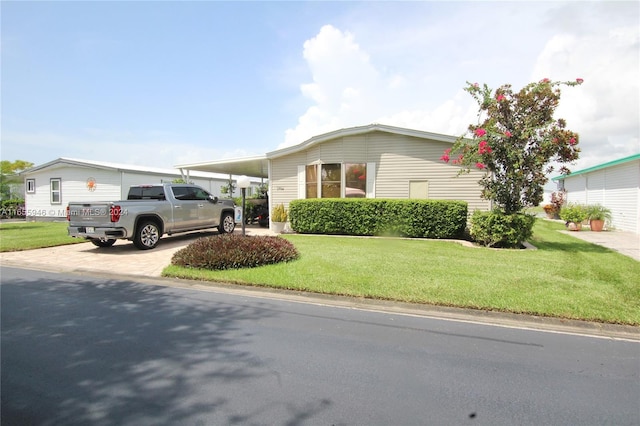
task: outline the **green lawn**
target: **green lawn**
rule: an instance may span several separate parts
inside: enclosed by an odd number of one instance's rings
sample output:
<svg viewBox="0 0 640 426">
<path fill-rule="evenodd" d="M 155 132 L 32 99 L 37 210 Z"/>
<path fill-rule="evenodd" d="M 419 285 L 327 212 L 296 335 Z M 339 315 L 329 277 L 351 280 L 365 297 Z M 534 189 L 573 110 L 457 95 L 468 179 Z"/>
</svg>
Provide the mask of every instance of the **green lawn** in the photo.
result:
<svg viewBox="0 0 640 426">
<path fill-rule="evenodd" d="M 163 271 L 165 276 L 306 291 L 320 293 L 521 313 L 623 324 L 640 325 L 640 262 L 607 249 L 558 232 L 564 228 L 561 224 L 539 219 L 532 242 L 539 250 L 501 250 L 465 247 L 457 243 L 431 240 L 297 235 L 284 236 L 296 246 L 302 257 L 293 262 L 255 268 L 224 271 L 208 271 L 169 266 Z M 66 223 L 36 222 L 0 223 L 0 251 L 12 251 L 82 242 L 67 236 Z"/>
<path fill-rule="evenodd" d="M 16 251 L 70 244 L 84 242 L 84 240 L 72 238 L 67 235 L 67 222 L 9 222 L 0 224 L 0 252 L 11 251 Z"/>
<path fill-rule="evenodd" d="M 257 268 L 222 271 L 208 271 L 169 266 L 164 271 L 164 276 L 233 283 L 361 297 L 472 308 L 625 324 L 640 325 L 640 263 L 613 251 L 557 232 L 564 228 L 561 224 L 540 220 L 536 225 L 532 242 L 539 250 L 502 250 L 466 247 L 456 243 L 430 240 L 291 235 L 284 236 L 297 247 L 301 255 L 300 259 L 291 263 L 272 265 Z"/>
</svg>

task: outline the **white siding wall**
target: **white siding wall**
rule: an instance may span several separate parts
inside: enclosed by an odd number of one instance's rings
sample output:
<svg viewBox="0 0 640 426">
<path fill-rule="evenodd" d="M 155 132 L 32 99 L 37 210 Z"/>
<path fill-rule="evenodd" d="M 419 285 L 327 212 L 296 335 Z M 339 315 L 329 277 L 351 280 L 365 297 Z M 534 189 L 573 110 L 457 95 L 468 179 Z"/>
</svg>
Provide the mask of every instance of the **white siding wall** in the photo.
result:
<svg viewBox="0 0 640 426">
<path fill-rule="evenodd" d="M 28 218 L 57 219 L 64 219 L 66 215 L 66 207 L 69 202 L 115 201 L 127 198 L 130 185 L 149 184 L 155 184 L 165 182 L 170 182 L 180 177 L 179 175 L 163 175 L 139 172 L 66 165 L 57 165 L 25 175 L 25 179 L 35 179 L 36 192 L 32 194 L 25 194 L 25 206 Z M 190 176 L 190 181 L 204 188 L 216 196 L 221 197 L 221 186 L 226 185 L 227 181 L 223 179 L 203 178 Z M 61 178 L 61 204 L 52 204 L 50 201 L 50 178 Z M 95 182 L 95 189 L 91 192 L 87 186 L 87 181 L 92 178 Z"/>
<path fill-rule="evenodd" d="M 586 204 L 587 200 L 586 191 L 586 175 L 578 175 L 571 179 L 565 179 L 565 190 L 567 193 L 567 203 L 571 203 Z"/>
<path fill-rule="evenodd" d="M 606 184 L 606 190 L 603 204 L 612 211 L 612 226 L 616 229 L 628 231 L 636 233 L 640 233 L 640 160 L 600 170 L 600 172 L 604 172 L 604 177 Z"/>
<path fill-rule="evenodd" d="M 68 167 L 62 167 L 42 170 L 26 175 L 27 179 L 35 179 L 36 194 L 25 194 L 25 205 L 28 218 L 64 219 L 66 215 L 66 207 L 69 202 L 96 201 L 103 201 L 116 200 L 120 198 L 119 174 L 115 171 L 102 169 L 79 167 Z M 59 178 L 61 182 L 61 204 L 51 204 L 50 178 Z M 88 178 L 94 178 L 96 186 L 94 191 L 89 191 L 87 184 Z"/>
<path fill-rule="evenodd" d="M 410 181 L 421 180 L 428 181 L 429 199 L 440 199 L 463 200 L 468 202 L 470 213 L 477 209 L 486 210 L 490 208 L 490 203 L 480 198 L 480 187 L 477 183 L 483 173 L 475 172 L 457 177 L 458 167 L 443 162 L 439 159 L 445 149 L 451 147 L 448 143 L 424 140 L 417 138 L 380 132 L 368 133 L 370 134 L 338 138 L 315 146 L 305 151 L 272 160 L 271 167 L 272 181 L 270 187 L 272 205 L 282 203 L 288 206 L 289 201 L 298 198 L 298 166 L 311 164 L 315 162 L 332 163 L 358 162 L 375 163 L 375 198 L 409 198 Z M 373 172 L 368 169 L 367 174 Z"/>
<path fill-rule="evenodd" d="M 564 183 L 567 194 L 568 202 L 586 204 L 600 204 L 610 209 L 612 213 L 612 227 L 619 230 L 640 233 L 640 161 L 633 161 L 566 178 Z"/>
</svg>

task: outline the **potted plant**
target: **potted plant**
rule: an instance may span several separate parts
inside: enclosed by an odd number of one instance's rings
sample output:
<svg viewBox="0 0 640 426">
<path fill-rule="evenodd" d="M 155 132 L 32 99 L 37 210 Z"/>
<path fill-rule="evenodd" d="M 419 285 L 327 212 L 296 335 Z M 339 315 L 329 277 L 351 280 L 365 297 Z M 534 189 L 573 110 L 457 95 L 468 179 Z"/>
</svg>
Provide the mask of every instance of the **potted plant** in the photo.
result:
<svg viewBox="0 0 640 426">
<path fill-rule="evenodd" d="M 582 226 L 582 222 L 588 217 L 588 213 L 584 206 L 577 204 L 571 204 L 561 209 L 560 214 L 560 218 L 564 221 L 569 230 L 579 231 Z"/>
<path fill-rule="evenodd" d="M 599 232 L 604 228 L 605 221 L 611 221 L 611 211 L 607 208 L 599 204 L 587 206 L 587 210 L 590 228 L 592 231 Z"/>
<path fill-rule="evenodd" d="M 548 219 L 557 219 L 558 217 L 558 211 L 554 205 L 552 204 L 547 204 L 543 206 L 543 209 Z"/>
<path fill-rule="evenodd" d="M 272 230 L 277 233 L 282 233 L 285 225 L 288 218 L 288 215 L 283 204 L 282 203 L 275 206 L 272 211 L 271 216 L 271 220 L 273 225 Z"/>
</svg>

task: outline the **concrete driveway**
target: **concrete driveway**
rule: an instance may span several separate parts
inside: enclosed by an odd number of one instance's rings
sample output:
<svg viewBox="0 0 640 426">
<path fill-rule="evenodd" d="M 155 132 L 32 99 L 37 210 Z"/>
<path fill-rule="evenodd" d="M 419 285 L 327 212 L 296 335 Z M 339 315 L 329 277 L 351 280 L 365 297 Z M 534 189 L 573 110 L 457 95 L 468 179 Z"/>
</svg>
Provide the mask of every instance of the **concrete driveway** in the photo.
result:
<svg viewBox="0 0 640 426">
<path fill-rule="evenodd" d="M 119 240 L 110 248 L 99 248 L 90 243 L 85 243 L 15 252 L 0 253 L 0 260 L 3 266 L 13 266 L 58 272 L 92 272 L 150 277 L 160 277 L 163 269 L 171 263 L 171 259 L 174 253 L 201 237 L 217 235 L 217 230 L 207 232 L 197 232 L 162 238 L 156 248 L 151 250 L 138 250 L 131 241 Z M 246 230 L 246 235 L 275 235 L 267 228 L 248 226 Z M 241 229 L 237 227 L 235 233 L 241 233 Z"/>
</svg>

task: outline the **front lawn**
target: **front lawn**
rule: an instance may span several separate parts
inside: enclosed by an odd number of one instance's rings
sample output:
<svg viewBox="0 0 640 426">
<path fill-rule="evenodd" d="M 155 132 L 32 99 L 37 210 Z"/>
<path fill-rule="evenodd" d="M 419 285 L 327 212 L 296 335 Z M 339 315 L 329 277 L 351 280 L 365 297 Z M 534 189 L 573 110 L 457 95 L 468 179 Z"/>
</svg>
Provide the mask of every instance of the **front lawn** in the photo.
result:
<svg viewBox="0 0 640 426">
<path fill-rule="evenodd" d="M 85 242 L 83 239 L 76 239 L 68 236 L 67 231 L 68 222 L 8 222 L 0 224 L 0 252 L 24 250 Z"/>
<path fill-rule="evenodd" d="M 163 276 L 271 287 L 321 293 L 480 309 L 626 324 L 640 325 L 640 262 L 599 246 L 556 232 L 564 228 L 560 223 L 538 220 L 532 242 L 539 250 L 502 250 L 466 247 L 456 243 L 432 240 L 295 235 L 283 236 L 295 245 L 301 255 L 297 261 L 248 269 L 217 271 L 197 270 L 174 266 L 165 267 Z"/>
</svg>

